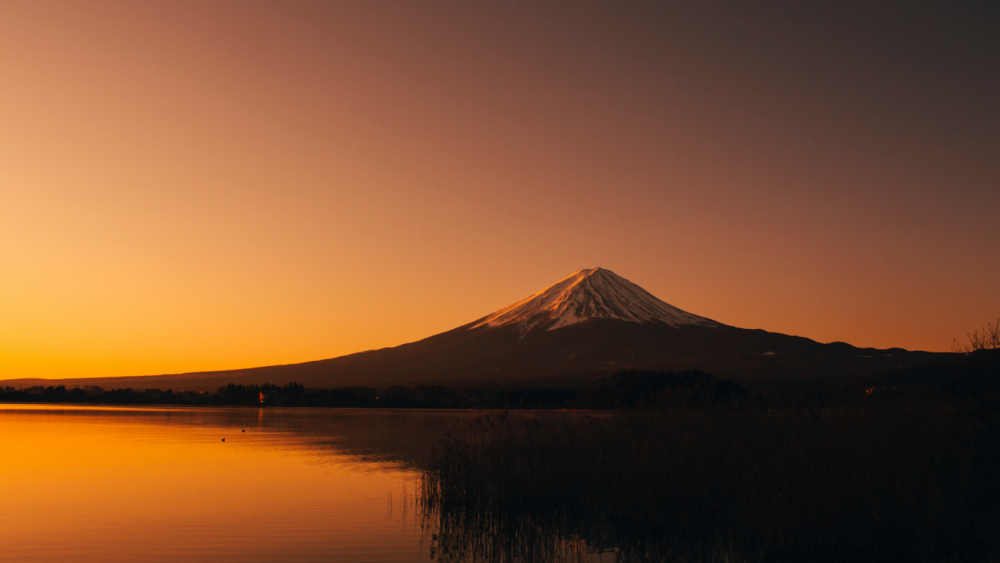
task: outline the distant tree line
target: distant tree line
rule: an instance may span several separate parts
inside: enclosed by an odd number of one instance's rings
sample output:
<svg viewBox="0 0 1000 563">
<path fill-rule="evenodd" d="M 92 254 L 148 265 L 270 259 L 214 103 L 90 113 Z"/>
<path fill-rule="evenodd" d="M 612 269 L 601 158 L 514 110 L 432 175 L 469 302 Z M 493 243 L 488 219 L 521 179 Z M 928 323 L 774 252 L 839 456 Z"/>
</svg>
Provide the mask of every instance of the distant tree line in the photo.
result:
<svg viewBox="0 0 1000 563">
<path fill-rule="evenodd" d="M 569 401 L 578 395 L 577 390 L 534 387 L 491 389 L 475 388 L 452 389 L 439 385 L 396 386 L 382 390 L 367 387 L 321 388 L 307 388 L 298 382 L 282 385 L 269 384 L 240 384 L 230 383 L 214 392 L 194 391 L 176 392 L 172 390 L 123 388 L 107 390 L 94 386 L 68 389 L 64 386 L 37 386 L 18 389 L 9 386 L 0 390 L 0 403 L 43 403 L 155 405 L 302 407 L 377 408 L 435 408 L 458 409 L 481 408 L 516 409 L 543 409 L 566 408 Z"/>
<path fill-rule="evenodd" d="M 150 405 L 211 405 L 220 404 L 215 394 L 194 391 L 174 392 L 169 388 L 165 391 L 158 389 L 135 390 L 128 388 L 106 390 L 97 386 L 88 386 L 81 388 L 69 388 L 61 386 L 36 386 L 18 389 L 8 386 L 0 391 L 0 402 L 11 403 L 52 403 Z"/>
<path fill-rule="evenodd" d="M 68 389 L 64 386 L 34 387 L 19 389 L 8 387 L 0 391 L 0 402 L 39 403 L 205 405 L 311 407 L 493 409 L 627 409 L 702 408 L 746 403 L 746 392 L 730 380 L 720 380 L 702 372 L 647 372 L 623 371 L 583 389 L 543 387 L 465 388 L 454 389 L 439 385 L 395 386 L 380 390 L 368 387 L 308 388 L 301 384 L 228 384 L 213 392 L 174 392 L 170 390 L 150 389 L 140 390 L 127 388 L 106 390 L 92 386 Z"/>
<path fill-rule="evenodd" d="M 597 380 L 582 389 L 549 387 L 451 388 L 439 385 L 395 386 L 381 390 L 369 387 L 307 388 L 301 384 L 229 384 L 213 392 L 118 388 L 107 390 L 99 387 L 69 388 L 58 386 L 0 389 L 0 403 L 57 403 L 82 404 L 321 407 L 362 408 L 463 409 L 549 409 L 654 411 L 659 410 L 848 408 L 863 406 L 935 405 L 956 408 L 960 403 L 981 412 L 987 403 L 1000 403 L 1000 391 L 994 380 L 983 376 L 978 357 L 963 363 L 923 366 L 837 383 L 815 380 L 800 380 L 738 383 L 698 371 L 669 372 L 663 371 L 624 370 Z"/>
</svg>

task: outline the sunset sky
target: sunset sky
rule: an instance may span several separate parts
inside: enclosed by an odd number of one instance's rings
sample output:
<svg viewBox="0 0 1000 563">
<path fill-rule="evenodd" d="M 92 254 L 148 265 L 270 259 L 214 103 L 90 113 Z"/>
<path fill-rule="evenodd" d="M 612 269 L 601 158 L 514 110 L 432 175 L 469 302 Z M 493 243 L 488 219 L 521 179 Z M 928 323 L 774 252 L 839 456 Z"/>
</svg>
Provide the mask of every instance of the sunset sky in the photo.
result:
<svg viewBox="0 0 1000 563">
<path fill-rule="evenodd" d="M 945 351 L 956 338 L 1000 316 L 1000 16 L 989 2 L 826 3 L 823 7 L 776 1 L 751 11 L 741 2 L 630 3 L 344 2 L 5 2 L 0 5 L 0 378 L 159 374 L 300 362 L 410 342 L 470 322 L 583 268 L 606 267 L 673 305 L 723 323 L 858 345 Z"/>
</svg>

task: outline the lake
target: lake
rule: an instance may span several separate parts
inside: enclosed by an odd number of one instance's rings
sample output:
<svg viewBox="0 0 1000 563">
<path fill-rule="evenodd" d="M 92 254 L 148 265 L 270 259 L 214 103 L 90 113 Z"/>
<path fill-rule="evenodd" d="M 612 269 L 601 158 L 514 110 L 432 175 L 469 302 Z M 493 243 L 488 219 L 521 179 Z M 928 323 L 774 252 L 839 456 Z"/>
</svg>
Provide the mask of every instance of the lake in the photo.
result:
<svg viewBox="0 0 1000 563">
<path fill-rule="evenodd" d="M 316 409 L 75 407 L 55 405 L 0 405 L 0 434 L 3 440 L 0 473 L 0 557 L 5 562 L 106 561 L 428 561 L 432 549 L 413 508 L 420 466 L 451 423 L 476 414 L 471 412 Z"/>
<path fill-rule="evenodd" d="M 765 561 L 996 561 L 996 454 L 949 411 L 871 410 L 816 412 L 706 411 L 618 414 L 540 412 L 492 413 L 482 419 L 477 412 L 338 409 L 116 407 L 0 404 L 0 562 L 150 561 L 297 561 L 500 563 L 675 561 L 691 560 L 754 563 Z M 429 466 L 431 450 L 455 423 L 462 422 L 436 460 Z"/>
</svg>

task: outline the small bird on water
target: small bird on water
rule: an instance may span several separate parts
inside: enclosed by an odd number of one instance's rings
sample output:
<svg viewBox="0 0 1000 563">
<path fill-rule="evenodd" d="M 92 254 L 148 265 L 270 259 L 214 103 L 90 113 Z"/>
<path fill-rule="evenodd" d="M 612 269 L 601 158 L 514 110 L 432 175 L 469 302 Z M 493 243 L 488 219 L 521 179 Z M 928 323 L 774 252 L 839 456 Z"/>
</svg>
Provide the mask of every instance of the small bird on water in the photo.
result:
<svg viewBox="0 0 1000 563">
<path fill-rule="evenodd" d="M 221 438 L 223 439 L 220 441 L 225 442 L 225 438 Z"/>
</svg>

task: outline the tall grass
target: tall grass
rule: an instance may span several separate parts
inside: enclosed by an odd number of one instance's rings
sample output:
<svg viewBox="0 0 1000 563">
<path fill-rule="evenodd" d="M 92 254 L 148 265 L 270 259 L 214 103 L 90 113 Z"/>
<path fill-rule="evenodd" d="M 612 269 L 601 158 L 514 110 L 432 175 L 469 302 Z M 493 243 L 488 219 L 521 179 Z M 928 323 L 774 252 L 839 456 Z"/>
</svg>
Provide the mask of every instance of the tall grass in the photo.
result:
<svg viewBox="0 0 1000 563">
<path fill-rule="evenodd" d="M 542 561 L 578 558 L 584 549 L 609 549 L 619 561 L 665 560 L 682 561 L 993 561 L 1000 545 L 997 455 L 950 412 L 896 409 L 823 412 L 698 411 L 595 416 L 488 414 L 452 431 L 436 453 L 435 462 L 423 475 L 422 502 L 428 527 L 434 534 L 435 557 L 454 561 Z"/>
</svg>

